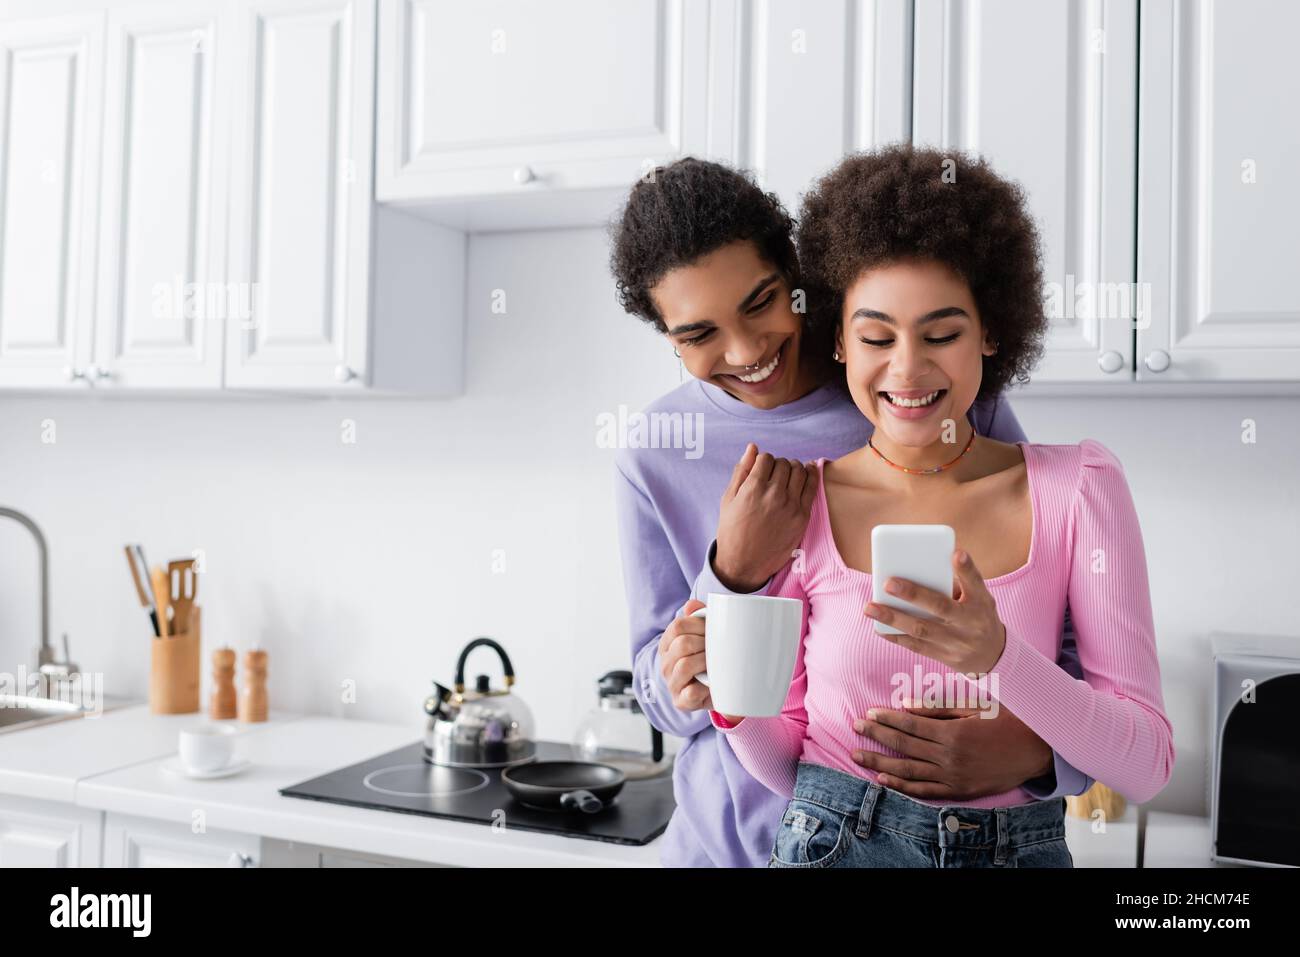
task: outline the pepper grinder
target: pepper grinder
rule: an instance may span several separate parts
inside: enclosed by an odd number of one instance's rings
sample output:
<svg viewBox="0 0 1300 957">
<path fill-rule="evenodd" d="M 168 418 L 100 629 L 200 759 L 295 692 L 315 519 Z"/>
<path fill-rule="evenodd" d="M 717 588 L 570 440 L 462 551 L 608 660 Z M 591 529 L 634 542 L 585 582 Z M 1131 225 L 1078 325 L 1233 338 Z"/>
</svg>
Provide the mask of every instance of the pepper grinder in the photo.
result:
<svg viewBox="0 0 1300 957">
<path fill-rule="evenodd" d="M 212 656 L 214 685 L 210 700 L 209 715 L 211 719 L 218 720 L 235 719 L 237 712 L 237 695 L 234 681 L 236 656 L 234 650 L 226 647 L 215 650 Z"/>
<path fill-rule="evenodd" d="M 245 652 L 243 662 L 243 684 L 239 699 L 239 719 L 243 722 L 264 722 L 268 720 L 268 700 L 266 686 L 267 660 L 267 652 L 259 649 L 252 649 Z"/>
</svg>

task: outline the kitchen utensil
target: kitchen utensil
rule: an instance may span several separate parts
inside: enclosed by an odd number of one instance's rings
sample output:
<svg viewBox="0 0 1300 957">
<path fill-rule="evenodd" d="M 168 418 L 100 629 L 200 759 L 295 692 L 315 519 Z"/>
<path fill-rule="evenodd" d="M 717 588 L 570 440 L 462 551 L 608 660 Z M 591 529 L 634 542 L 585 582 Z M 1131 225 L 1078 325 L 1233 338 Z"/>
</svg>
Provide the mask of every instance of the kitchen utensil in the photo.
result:
<svg viewBox="0 0 1300 957">
<path fill-rule="evenodd" d="M 155 566 L 150 572 L 151 583 L 157 611 L 158 625 L 158 634 L 162 637 L 168 637 L 172 632 L 169 613 L 170 595 L 167 572 L 160 566 Z"/>
<path fill-rule="evenodd" d="M 169 596 L 173 612 L 171 632 L 182 633 L 189 630 L 189 616 L 192 605 L 196 597 L 197 577 L 194 570 L 195 559 L 173 560 L 168 565 Z"/>
<path fill-rule="evenodd" d="M 705 659 L 708 670 L 695 677 L 711 689 L 712 708 L 723 714 L 754 717 L 779 716 L 788 694 L 802 632 L 803 601 L 791 598 L 709 593 L 707 606 L 693 613 L 694 617 L 706 618 Z"/>
<path fill-rule="evenodd" d="M 143 546 L 139 544 L 131 546 L 136 556 L 138 566 L 141 570 L 143 574 L 147 574 L 147 571 L 150 567 L 146 559 Z"/>
<path fill-rule="evenodd" d="M 569 761 L 541 761 L 508 768 L 501 772 L 502 781 L 513 796 L 529 806 L 564 811 L 578 811 L 592 815 L 609 807 L 626 782 L 626 775 L 617 768 L 597 763 Z"/>
<path fill-rule="evenodd" d="M 670 770 L 673 762 L 671 754 L 665 762 L 664 735 L 646 719 L 632 689 L 633 675 L 629 670 L 607 672 L 598 681 L 598 705 L 580 721 L 573 739 L 575 754 L 584 761 L 609 765 L 623 771 L 630 780 L 651 777 Z M 645 743 L 649 731 L 649 746 Z"/>
<path fill-rule="evenodd" d="M 424 757 L 430 763 L 454 767 L 504 767 L 534 760 L 536 756 L 533 716 L 527 705 L 508 690 L 515 682 L 514 670 L 505 649 L 491 638 L 477 637 L 465 647 L 458 658 L 454 685 L 451 690 L 435 682 L 435 693 L 425 700 L 424 709 L 428 717 L 424 739 Z M 496 650 L 502 662 L 506 689 L 492 689 L 487 675 L 478 674 L 473 691 L 465 691 L 465 666 L 469 654 L 482 645 Z"/>
<path fill-rule="evenodd" d="M 138 598 L 141 606 L 148 608 L 155 637 L 159 634 L 157 616 L 153 606 L 153 601 L 145 587 L 144 580 L 147 573 L 147 566 L 143 565 L 139 558 L 140 546 L 126 545 L 124 549 Z"/>
<path fill-rule="evenodd" d="M 185 714 L 198 712 L 200 708 L 201 648 L 201 606 L 196 604 L 191 609 L 189 631 L 151 642 L 149 701 L 151 712 L 155 714 Z"/>
<path fill-rule="evenodd" d="M 155 633 L 162 635 L 157 623 L 158 617 L 158 606 L 152 588 L 150 566 L 146 559 L 145 553 L 142 545 L 136 543 L 132 548 L 136 557 L 136 564 L 142 575 L 149 583 L 148 591 L 152 616 L 155 624 Z"/>
</svg>

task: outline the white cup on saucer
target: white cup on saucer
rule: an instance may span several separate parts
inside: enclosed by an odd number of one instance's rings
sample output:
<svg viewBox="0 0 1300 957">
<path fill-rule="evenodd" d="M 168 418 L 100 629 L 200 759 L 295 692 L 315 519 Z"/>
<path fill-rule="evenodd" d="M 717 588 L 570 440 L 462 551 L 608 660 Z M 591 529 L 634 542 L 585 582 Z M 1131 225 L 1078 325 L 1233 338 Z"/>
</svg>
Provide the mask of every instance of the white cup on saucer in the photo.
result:
<svg viewBox="0 0 1300 957">
<path fill-rule="evenodd" d="M 222 770 L 233 763 L 238 729 L 230 725 L 209 723 L 195 725 L 182 729 L 179 733 L 179 756 L 182 767 L 192 773 L 204 773 Z"/>
</svg>

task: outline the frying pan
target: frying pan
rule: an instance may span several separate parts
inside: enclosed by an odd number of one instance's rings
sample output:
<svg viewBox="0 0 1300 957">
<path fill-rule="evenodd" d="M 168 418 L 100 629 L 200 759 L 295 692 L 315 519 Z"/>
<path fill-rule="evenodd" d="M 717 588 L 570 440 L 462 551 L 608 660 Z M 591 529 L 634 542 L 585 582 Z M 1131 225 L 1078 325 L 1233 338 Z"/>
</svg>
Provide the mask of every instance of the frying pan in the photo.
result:
<svg viewBox="0 0 1300 957">
<path fill-rule="evenodd" d="M 501 771 L 501 779 L 511 794 L 524 804 L 545 809 L 568 811 L 579 810 L 591 815 L 610 806 L 615 795 L 622 789 L 626 779 L 624 772 L 611 766 L 597 763 L 573 761 L 540 761 L 510 767 Z"/>
</svg>

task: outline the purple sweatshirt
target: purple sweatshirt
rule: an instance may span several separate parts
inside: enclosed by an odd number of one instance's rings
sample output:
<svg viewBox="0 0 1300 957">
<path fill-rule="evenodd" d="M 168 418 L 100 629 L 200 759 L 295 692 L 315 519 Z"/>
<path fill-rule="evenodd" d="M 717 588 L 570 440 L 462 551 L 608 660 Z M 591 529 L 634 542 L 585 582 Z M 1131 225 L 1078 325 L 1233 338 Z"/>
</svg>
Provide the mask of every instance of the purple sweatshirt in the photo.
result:
<svg viewBox="0 0 1300 957">
<path fill-rule="evenodd" d="M 728 593 L 710 567 L 721 501 L 735 466 L 749 441 L 774 456 L 809 461 L 821 457 L 838 458 L 865 445 L 874 428 L 843 389 L 829 384 L 773 410 L 755 409 L 710 383 L 693 378 L 622 422 L 617 460 L 616 493 L 621 548 L 630 619 L 635 694 L 653 727 L 687 740 L 677 756 L 673 774 L 677 807 L 661 840 L 660 861 L 666 866 L 762 867 L 766 864 L 787 802 L 748 773 L 703 710 L 688 712 L 676 708 L 660 670 L 659 639 L 691 596 L 706 602 L 709 592 Z M 1000 399 L 973 407 L 969 416 L 977 433 L 1007 442 L 1027 440 L 1008 404 Z M 1055 754 L 1055 772 L 1023 785 L 1037 799 L 1084 792 L 1093 782 Z M 1082 678 L 1067 611 L 1060 666 L 1076 678 Z"/>
</svg>

